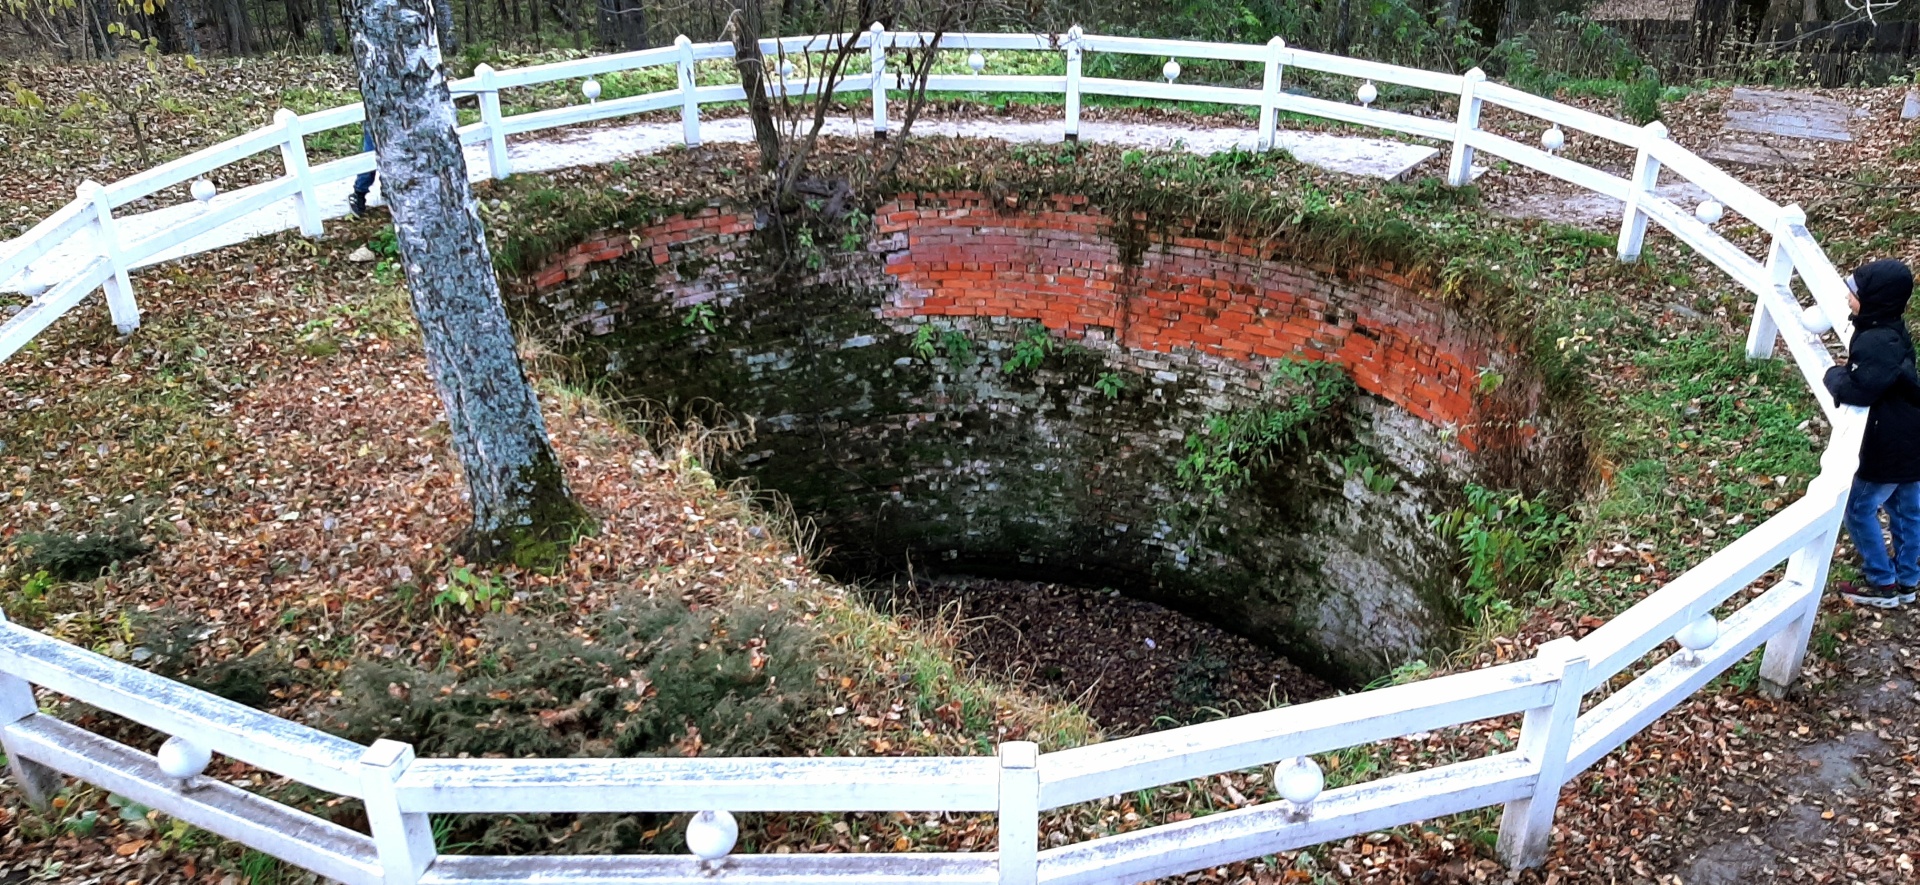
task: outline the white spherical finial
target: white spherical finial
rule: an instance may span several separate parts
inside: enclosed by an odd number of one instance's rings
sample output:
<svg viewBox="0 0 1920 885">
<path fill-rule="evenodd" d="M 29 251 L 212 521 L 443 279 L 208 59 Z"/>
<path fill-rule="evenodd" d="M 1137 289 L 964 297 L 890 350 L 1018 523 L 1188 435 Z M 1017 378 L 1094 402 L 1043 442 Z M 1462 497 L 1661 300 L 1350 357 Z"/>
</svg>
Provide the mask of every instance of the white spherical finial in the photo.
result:
<svg viewBox="0 0 1920 885">
<path fill-rule="evenodd" d="M 881 34 L 886 30 L 881 22 L 875 21 L 870 27 L 869 31 L 875 34 Z"/>
<path fill-rule="evenodd" d="M 1702 201 L 1697 207 L 1694 214 L 1697 219 L 1705 224 L 1712 225 L 1718 223 L 1724 216 L 1724 208 L 1722 204 L 1713 200 Z"/>
<path fill-rule="evenodd" d="M 1370 106 L 1378 97 L 1378 91 L 1376 86 L 1369 80 L 1361 85 L 1357 90 L 1356 97 L 1363 106 Z"/>
<path fill-rule="evenodd" d="M 686 839 L 689 849 L 704 861 L 711 862 L 723 858 L 734 849 L 738 836 L 738 824 L 734 817 L 727 811 L 701 811 L 688 822 L 686 830 Z"/>
<path fill-rule="evenodd" d="M 209 180 L 205 178 L 200 178 L 193 181 L 190 187 L 191 196 L 197 201 L 204 205 L 209 203 L 217 193 L 215 185 Z"/>
<path fill-rule="evenodd" d="M 1674 638 L 1685 650 L 1689 661 L 1699 662 L 1699 652 L 1711 646 L 1719 637 L 1720 630 L 1718 623 L 1709 612 L 1690 622 L 1678 631 Z"/>
<path fill-rule="evenodd" d="M 1565 148 L 1565 133 L 1559 126 L 1555 125 L 1544 132 L 1541 137 L 1542 148 L 1551 153 L 1556 153 Z"/>
<path fill-rule="evenodd" d="M 596 79 L 590 78 L 585 80 L 581 87 L 582 93 L 590 103 L 596 102 L 602 93 L 602 86 Z"/>
<path fill-rule="evenodd" d="M 277 110 L 273 117 L 274 123 L 286 126 L 290 126 L 297 122 L 299 115 L 290 109 L 284 107 Z"/>
<path fill-rule="evenodd" d="M 692 41 L 687 35 L 681 34 L 676 37 L 674 41 L 674 46 L 683 48 L 691 45 Z"/>
<path fill-rule="evenodd" d="M 1284 800 L 1299 808 L 1310 805 L 1324 789 L 1324 775 L 1319 765 L 1309 757 L 1293 757 L 1276 765 L 1274 779 L 1277 791 Z"/>
<path fill-rule="evenodd" d="M 980 74 L 984 69 L 986 62 L 982 53 L 978 51 L 974 51 L 969 55 L 968 62 L 969 66 L 976 75 Z"/>
<path fill-rule="evenodd" d="M 783 59 L 779 67 L 780 76 L 784 80 L 791 77 L 795 69 L 793 62 L 789 59 Z"/>
<path fill-rule="evenodd" d="M 1668 128 L 1661 122 L 1656 120 L 1647 124 L 1643 129 L 1654 138 L 1663 139 L 1667 138 L 1669 134 Z"/>
<path fill-rule="evenodd" d="M 182 780 L 199 776 L 211 762 L 211 751 L 179 736 L 174 736 L 165 741 L 156 755 L 158 767 L 168 776 Z"/>
<path fill-rule="evenodd" d="M 50 289 L 51 285 L 47 282 L 31 280 L 33 269 L 29 266 L 22 269 L 22 276 L 27 278 L 21 285 L 20 291 L 29 298 L 37 300 L 40 296 Z"/>
<path fill-rule="evenodd" d="M 1812 305 L 1803 309 L 1801 313 L 1801 323 L 1810 331 L 1817 335 L 1824 334 L 1832 329 L 1833 324 L 1819 305 Z"/>
<path fill-rule="evenodd" d="M 1070 27 L 1067 33 L 1068 40 L 1077 42 L 1083 38 L 1085 31 L 1077 24 Z"/>
<path fill-rule="evenodd" d="M 1177 60 L 1171 59 L 1163 66 L 1163 77 L 1171 84 L 1180 74 L 1182 69 Z"/>
</svg>

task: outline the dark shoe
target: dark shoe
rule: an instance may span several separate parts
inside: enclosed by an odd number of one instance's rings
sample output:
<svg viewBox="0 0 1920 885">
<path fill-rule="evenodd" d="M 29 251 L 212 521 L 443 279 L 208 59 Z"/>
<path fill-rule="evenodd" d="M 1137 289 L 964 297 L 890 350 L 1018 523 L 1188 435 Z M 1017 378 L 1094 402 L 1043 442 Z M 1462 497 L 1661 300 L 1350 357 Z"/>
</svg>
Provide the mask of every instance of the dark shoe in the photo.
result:
<svg viewBox="0 0 1920 885">
<path fill-rule="evenodd" d="M 364 217 L 367 213 L 368 209 L 366 193 L 356 191 L 351 194 L 348 203 L 349 210 L 355 217 Z"/>
<path fill-rule="evenodd" d="M 1903 603 L 1903 593 L 1898 586 L 1892 584 L 1876 587 L 1842 582 L 1839 586 L 1839 593 L 1842 598 L 1852 603 L 1886 609 L 1898 608 Z"/>
</svg>

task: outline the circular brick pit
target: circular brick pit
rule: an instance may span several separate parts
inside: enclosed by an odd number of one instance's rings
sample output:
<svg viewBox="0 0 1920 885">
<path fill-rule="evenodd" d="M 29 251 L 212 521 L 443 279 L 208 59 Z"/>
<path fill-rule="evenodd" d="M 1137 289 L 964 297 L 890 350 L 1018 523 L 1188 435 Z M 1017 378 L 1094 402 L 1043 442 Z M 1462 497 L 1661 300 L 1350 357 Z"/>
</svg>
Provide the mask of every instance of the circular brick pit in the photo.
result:
<svg viewBox="0 0 1920 885">
<path fill-rule="evenodd" d="M 822 233 L 814 250 L 788 248 L 754 211 L 715 207 L 589 238 L 527 277 L 513 300 L 520 320 L 558 334 L 563 349 L 622 394 L 688 417 L 753 424 L 752 442 L 719 467 L 789 496 L 798 514 L 816 520 L 833 571 L 861 577 L 907 570 L 1009 576 L 1123 590 L 1281 647 L 1303 664 L 1338 681 L 1358 681 L 1451 642 L 1458 614 L 1454 548 L 1429 526 L 1471 480 L 1499 486 L 1559 474 L 1553 405 L 1520 351 L 1387 264 L 1348 267 L 1297 255 L 1287 242 L 1191 229 L 1167 231 L 1143 217 L 1116 220 L 1078 196 L 1058 196 L 1035 205 L 964 192 L 904 195 L 878 206 L 856 244 Z M 1328 361 L 1350 377 L 1354 392 L 1295 437 L 1253 459 L 1251 481 L 1220 495 L 1178 476 L 1177 464 L 1213 418 L 1271 410 L 1302 394 L 1273 373 L 1286 360 Z"/>
</svg>

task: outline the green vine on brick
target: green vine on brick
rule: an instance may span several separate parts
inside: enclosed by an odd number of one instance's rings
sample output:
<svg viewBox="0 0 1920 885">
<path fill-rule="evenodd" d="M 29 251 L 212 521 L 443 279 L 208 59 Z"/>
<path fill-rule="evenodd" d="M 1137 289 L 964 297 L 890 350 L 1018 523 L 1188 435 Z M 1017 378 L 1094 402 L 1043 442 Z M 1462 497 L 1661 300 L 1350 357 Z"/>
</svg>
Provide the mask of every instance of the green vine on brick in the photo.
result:
<svg viewBox="0 0 1920 885">
<path fill-rule="evenodd" d="M 1034 324 L 1027 327 L 1020 338 L 1014 342 L 1012 354 L 1003 363 L 1003 371 L 1009 374 L 1019 374 L 1029 372 L 1039 367 L 1045 359 L 1055 348 L 1054 340 L 1043 325 Z"/>
<path fill-rule="evenodd" d="M 1336 365 L 1322 361 L 1289 360 L 1277 364 L 1270 379 L 1274 386 L 1298 390 L 1284 404 L 1245 411 L 1237 411 L 1209 417 L 1204 432 L 1190 433 L 1184 439 L 1186 454 L 1176 465 L 1177 480 L 1186 488 L 1217 498 L 1243 487 L 1252 477 L 1254 470 L 1267 465 L 1290 442 L 1305 443 L 1310 425 L 1350 397 L 1352 384 Z"/>
</svg>

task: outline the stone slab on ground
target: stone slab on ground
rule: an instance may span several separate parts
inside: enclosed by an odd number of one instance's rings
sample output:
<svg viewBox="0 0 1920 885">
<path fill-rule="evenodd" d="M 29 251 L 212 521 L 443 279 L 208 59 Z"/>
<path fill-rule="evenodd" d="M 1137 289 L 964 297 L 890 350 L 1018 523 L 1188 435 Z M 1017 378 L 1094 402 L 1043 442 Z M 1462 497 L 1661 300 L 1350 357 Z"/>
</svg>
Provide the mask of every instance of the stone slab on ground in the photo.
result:
<svg viewBox="0 0 1920 885">
<path fill-rule="evenodd" d="M 1725 130 L 1720 139 L 1701 154 L 1708 159 L 1749 165 L 1772 166 L 1797 166 L 1811 163 L 1821 142 L 1851 142 L 1850 121 L 1867 115 L 1865 111 L 1829 97 L 1803 92 L 1762 90 L 1736 86 L 1727 109 Z"/>
<path fill-rule="evenodd" d="M 1515 218 L 1544 220 L 1593 229 L 1615 229 L 1620 225 L 1624 211 L 1624 202 L 1609 196 L 1566 186 L 1502 198 L 1488 203 L 1494 211 Z M 1688 181 L 1660 185 L 1655 192 L 1690 214 L 1699 203 L 1711 198 L 1709 193 Z"/>
<path fill-rule="evenodd" d="M 1901 114 L 1901 119 L 1913 119 L 1920 118 L 1920 89 L 1910 89 L 1905 93 Z"/>
<path fill-rule="evenodd" d="M 658 152 L 682 144 L 681 124 L 670 122 L 546 133 L 510 143 L 509 159 L 515 172 L 536 172 L 608 163 L 625 157 Z M 1299 161 L 1339 173 L 1396 180 L 1441 152 L 1437 148 L 1382 139 L 1311 132 L 1281 132 L 1279 140 Z M 1154 124 L 1082 122 L 1082 141 L 1157 149 L 1182 149 L 1201 154 L 1256 148 L 1253 130 L 1235 127 L 1196 128 Z M 140 266 L 161 263 L 297 227 L 294 200 L 288 198 L 158 254 Z M 1030 143 L 1061 143 L 1065 137 L 1064 123 L 985 120 L 927 121 L 915 126 L 915 134 L 981 138 Z M 76 274 L 98 251 L 90 231 L 83 231 L 12 279 L 0 282 L 0 292 L 38 292 Z M 138 242 L 209 210 L 190 202 L 117 219 L 122 242 Z M 752 142 L 751 125 L 745 117 L 702 120 L 700 131 L 703 142 Z M 319 186 L 316 193 L 323 218 L 344 217 L 351 183 L 342 181 Z M 828 121 L 824 134 L 845 137 L 871 137 L 867 122 L 841 118 Z M 473 145 L 465 150 L 470 179 L 487 179 L 489 168 L 484 145 Z M 218 207 L 249 196 L 251 188 L 216 194 L 210 206 Z M 10 251 L 12 243 L 0 243 L 0 255 Z M 377 183 L 372 202 L 381 203 Z"/>
</svg>

